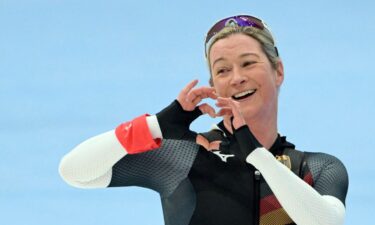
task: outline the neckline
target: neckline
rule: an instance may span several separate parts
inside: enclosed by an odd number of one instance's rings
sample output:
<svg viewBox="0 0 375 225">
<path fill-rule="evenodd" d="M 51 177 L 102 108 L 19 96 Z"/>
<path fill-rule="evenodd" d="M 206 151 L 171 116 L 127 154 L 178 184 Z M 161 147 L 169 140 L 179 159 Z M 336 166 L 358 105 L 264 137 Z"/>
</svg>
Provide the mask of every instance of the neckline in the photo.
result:
<svg viewBox="0 0 375 225">
<path fill-rule="evenodd" d="M 286 148 L 290 148 L 295 149 L 295 145 L 286 141 L 286 136 L 281 136 L 278 132 L 278 134 L 275 140 L 270 149 L 268 149 L 274 156 L 278 155 L 282 155 L 284 149 Z M 224 122 L 222 121 L 218 123 L 217 126 L 224 134 L 229 140 L 235 140 L 235 139 L 232 133 L 229 132 L 224 125 Z"/>
</svg>

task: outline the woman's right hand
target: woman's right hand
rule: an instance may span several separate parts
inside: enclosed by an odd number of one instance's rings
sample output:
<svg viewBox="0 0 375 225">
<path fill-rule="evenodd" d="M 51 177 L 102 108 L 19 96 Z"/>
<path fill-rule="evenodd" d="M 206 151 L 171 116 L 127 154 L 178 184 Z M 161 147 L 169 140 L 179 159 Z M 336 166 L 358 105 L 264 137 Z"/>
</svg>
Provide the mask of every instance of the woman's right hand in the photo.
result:
<svg viewBox="0 0 375 225">
<path fill-rule="evenodd" d="M 212 87 L 203 86 L 198 88 L 193 88 L 197 85 L 198 81 L 199 80 L 193 80 L 180 92 L 177 98 L 177 100 L 181 105 L 182 108 L 186 111 L 193 111 L 202 100 L 207 98 L 216 99 L 217 99 L 217 95 L 215 93 L 215 89 Z M 216 116 L 215 111 L 211 106 L 206 103 L 204 103 L 198 106 L 198 107 L 203 114 L 207 114 L 213 118 Z"/>
<path fill-rule="evenodd" d="M 204 103 L 198 106 L 201 101 L 206 98 L 216 99 L 217 98 L 213 87 L 206 87 L 194 88 L 198 82 L 198 80 L 193 80 L 182 90 L 175 101 L 170 105 L 164 109 L 160 112 L 156 114 L 163 137 L 164 138 L 169 139 L 186 140 L 196 142 L 197 138 L 197 133 L 189 129 L 191 123 L 197 118 L 201 115 L 206 113 L 212 117 L 215 117 L 215 110 L 211 106 L 206 103 Z"/>
</svg>

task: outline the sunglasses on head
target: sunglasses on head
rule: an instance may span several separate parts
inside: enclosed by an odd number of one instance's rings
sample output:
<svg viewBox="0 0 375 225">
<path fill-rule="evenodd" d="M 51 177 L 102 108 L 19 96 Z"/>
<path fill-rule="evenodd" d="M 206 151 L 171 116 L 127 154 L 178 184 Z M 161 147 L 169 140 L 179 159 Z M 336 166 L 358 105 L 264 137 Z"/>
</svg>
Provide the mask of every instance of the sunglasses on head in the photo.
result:
<svg viewBox="0 0 375 225">
<path fill-rule="evenodd" d="M 266 29 L 268 30 L 265 24 L 259 19 L 255 17 L 247 15 L 236 15 L 238 16 L 234 16 L 223 19 L 219 21 L 214 25 L 212 27 L 208 32 L 206 36 L 205 43 L 205 51 L 207 55 L 207 46 L 211 39 L 224 28 L 227 27 L 253 27 L 262 30 Z"/>
</svg>

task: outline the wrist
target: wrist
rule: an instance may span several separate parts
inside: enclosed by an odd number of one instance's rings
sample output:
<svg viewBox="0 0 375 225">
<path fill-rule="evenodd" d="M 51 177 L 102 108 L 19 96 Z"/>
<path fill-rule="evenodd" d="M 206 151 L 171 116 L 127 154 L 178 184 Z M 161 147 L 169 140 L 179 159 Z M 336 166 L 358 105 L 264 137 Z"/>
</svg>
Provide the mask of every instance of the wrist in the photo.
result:
<svg viewBox="0 0 375 225">
<path fill-rule="evenodd" d="M 202 113 L 197 106 L 193 111 L 185 111 L 177 100 L 174 100 L 171 104 L 158 113 L 156 115 L 161 132 L 163 138 L 170 139 L 184 140 L 195 141 L 196 133 L 189 130 L 190 124 L 198 117 L 202 114 Z"/>
<path fill-rule="evenodd" d="M 148 115 L 146 114 L 129 121 L 121 124 L 115 129 L 115 134 L 117 139 L 124 148 L 128 154 L 134 154 L 143 152 L 151 150 L 157 148 L 159 148 L 161 144 L 160 139 L 154 139 L 151 134 L 146 120 Z"/>
<path fill-rule="evenodd" d="M 163 139 L 162 134 L 158 120 L 156 116 L 157 115 L 146 116 L 146 121 L 150 132 L 154 140 L 155 139 Z"/>
<path fill-rule="evenodd" d="M 239 145 L 240 151 L 238 154 L 240 159 L 244 161 L 245 161 L 247 156 L 251 153 L 256 149 L 260 147 L 262 147 L 255 137 L 251 132 L 248 126 L 244 125 L 234 130 L 234 135 Z"/>
</svg>

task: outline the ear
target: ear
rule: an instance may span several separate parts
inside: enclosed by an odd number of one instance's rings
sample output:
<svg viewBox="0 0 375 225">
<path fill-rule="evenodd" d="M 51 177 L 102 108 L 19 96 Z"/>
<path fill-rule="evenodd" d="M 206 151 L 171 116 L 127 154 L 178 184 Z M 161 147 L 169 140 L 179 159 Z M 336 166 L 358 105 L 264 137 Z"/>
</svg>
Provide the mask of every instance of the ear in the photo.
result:
<svg viewBox="0 0 375 225">
<path fill-rule="evenodd" d="M 281 60 L 278 60 L 277 64 L 276 73 L 276 83 L 277 87 L 280 87 L 282 85 L 284 78 L 284 69 L 283 64 Z"/>
<path fill-rule="evenodd" d="M 209 85 L 212 87 L 214 87 L 213 80 L 212 79 L 212 75 L 210 75 L 209 81 Z"/>
</svg>

